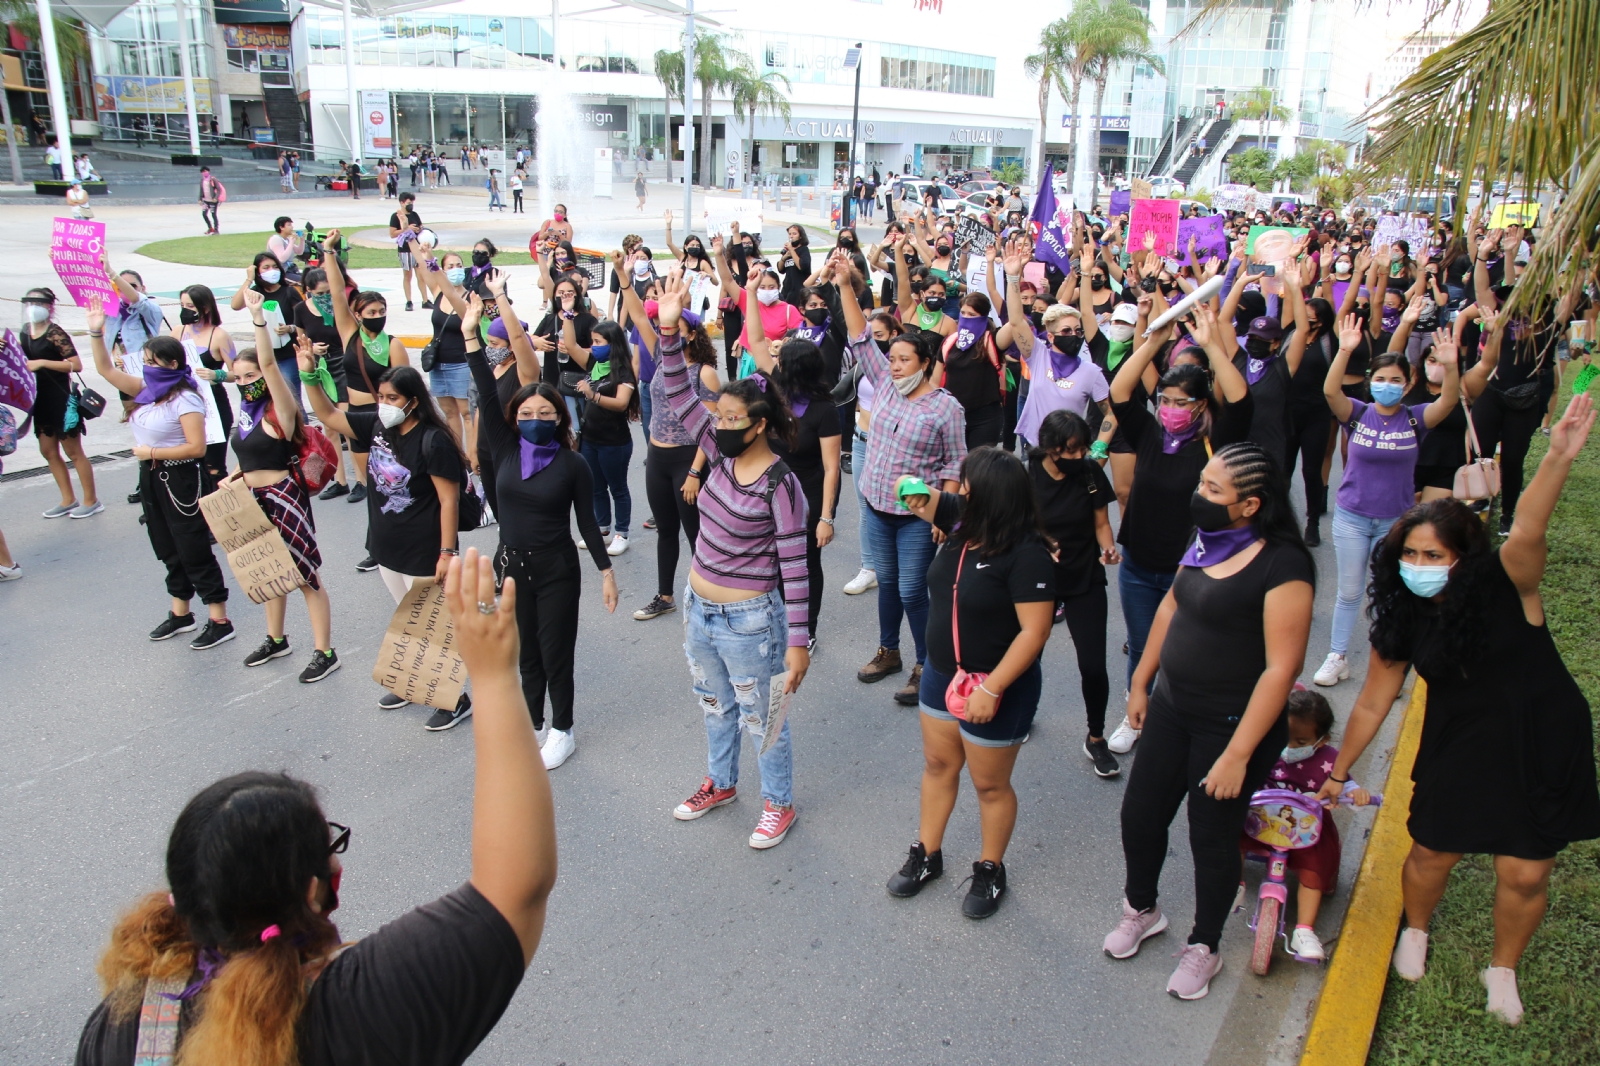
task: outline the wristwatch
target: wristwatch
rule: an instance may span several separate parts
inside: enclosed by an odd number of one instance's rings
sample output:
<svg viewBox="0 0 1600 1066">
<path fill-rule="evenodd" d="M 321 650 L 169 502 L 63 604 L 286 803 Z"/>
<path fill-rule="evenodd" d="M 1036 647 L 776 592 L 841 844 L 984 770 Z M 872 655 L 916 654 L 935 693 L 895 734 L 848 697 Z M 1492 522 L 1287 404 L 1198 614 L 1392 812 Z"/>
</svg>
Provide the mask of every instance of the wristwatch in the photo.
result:
<svg viewBox="0 0 1600 1066">
<path fill-rule="evenodd" d="M 689 475 L 699 480 L 703 480 L 705 475 L 705 469 L 690 468 L 688 472 Z"/>
<path fill-rule="evenodd" d="M 825 517 L 819 517 L 819 522 L 827 524 L 831 526 L 835 525 L 835 520 L 833 518 Z"/>
</svg>

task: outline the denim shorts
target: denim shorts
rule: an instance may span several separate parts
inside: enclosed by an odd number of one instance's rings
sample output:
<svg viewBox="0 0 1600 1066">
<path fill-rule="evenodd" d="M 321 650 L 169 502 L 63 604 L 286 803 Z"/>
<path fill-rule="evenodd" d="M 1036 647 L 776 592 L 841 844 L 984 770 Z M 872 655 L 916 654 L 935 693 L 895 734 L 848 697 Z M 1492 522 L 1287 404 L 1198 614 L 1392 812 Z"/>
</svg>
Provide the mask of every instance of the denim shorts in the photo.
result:
<svg viewBox="0 0 1600 1066">
<path fill-rule="evenodd" d="M 459 363 L 436 363 L 434 369 L 429 372 L 429 387 L 434 397 L 448 397 L 466 400 L 472 382 L 469 368 L 465 362 Z"/>
<path fill-rule="evenodd" d="M 958 722 L 964 740 L 979 746 L 1005 748 L 1020 744 L 1030 731 L 1035 717 L 1042 689 L 1042 670 L 1037 660 L 1002 694 L 996 716 L 988 722 L 980 724 L 959 720 L 945 709 L 945 692 L 952 678 L 938 671 L 930 661 L 923 664 L 919 697 L 921 713 L 935 719 Z"/>
</svg>

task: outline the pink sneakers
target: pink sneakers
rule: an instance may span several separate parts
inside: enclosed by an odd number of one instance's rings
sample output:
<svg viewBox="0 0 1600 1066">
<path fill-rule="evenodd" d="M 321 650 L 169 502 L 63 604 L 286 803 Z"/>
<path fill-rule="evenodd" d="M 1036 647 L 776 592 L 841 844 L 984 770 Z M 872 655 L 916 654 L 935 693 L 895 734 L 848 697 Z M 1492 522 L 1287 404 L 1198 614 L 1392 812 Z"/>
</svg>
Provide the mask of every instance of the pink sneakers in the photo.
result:
<svg viewBox="0 0 1600 1066">
<path fill-rule="evenodd" d="M 1397 975 L 1408 981 L 1415 982 L 1420 981 L 1425 974 L 1428 943 L 1428 933 L 1422 929 L 1407 927 L 1400 934 L 1393 956 L 1393 966 Z"/>
<path fill-rule="evenodd" d="M 1126 959 L 1137 953 L 1143 940 L 1163 932 L 1168 926 L 1168 920 L 1157 905 L 1144 913 L 1133 909 L 1125 899 L 1123 905 L 1123 915 L 1117 926 L 1104 940 L 1104 951 L 1108 956 L 1118 959 Z"/>
<path fill-rule="evenodd" d="M 1487 1012 L 1511 1026 L 1519 1025 L 1523 1015 L 1523 1009 L 1518 992 L 1515 969 L 1490 966 L 1479 975 L 1487 990 Z"/>
<path fill-rule="evenodd" d="M 698 819 L 714 808 L 733 802 L 736 798 L 736 788 L 718 789 L 711 778 L 707 777 L 698 791 L 674 809 L 673 814 L 676 819 L 685 821 Z"/>
<path fill-rule="evenodd" d="M 1210 981 L 1221 971 L 1223 963 L 1220 957 L 1203 944 L 1187 944 L 1181 952 L 1179 964 L 1169 980 L 1167 990 L 1169 994 L 1182 1000 L 1197 1000 L 1208 995 Z"/>
<path fill-rule="evenodd" d="M 796 814 L 793 807 L 780 807 L 767 800 L 757 826 L 749 838 L 749 846 L 756 849 L 765 849 L 773 847 L 782 842 L 789 830 L 795 822 Z"/>
</svg>

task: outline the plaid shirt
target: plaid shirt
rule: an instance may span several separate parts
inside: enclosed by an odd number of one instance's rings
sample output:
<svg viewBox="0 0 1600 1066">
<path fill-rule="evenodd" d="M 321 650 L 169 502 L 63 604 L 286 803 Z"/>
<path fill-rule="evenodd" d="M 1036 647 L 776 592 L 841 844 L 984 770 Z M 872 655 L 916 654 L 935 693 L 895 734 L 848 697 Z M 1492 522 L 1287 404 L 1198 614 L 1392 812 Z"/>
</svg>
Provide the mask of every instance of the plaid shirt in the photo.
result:
<svg viewBox="0 0 1600 1066">
<path fill-rule="evenodd" d="M 966 455 L 964 409 L 952 394 L 941 388 L 911 401 L 901 396 L 892 383 L 887 358 L 867 330 L 850 342 L 850 350 L 875 388 L 865 468 L 857 473 L 865 500 L 880 513 L 900 515 L 910 514 L 895 495 L 895 484 L 902 475 L 917 475 L 936 487 L 942 480 L 957 481 Z"/>
</svg>

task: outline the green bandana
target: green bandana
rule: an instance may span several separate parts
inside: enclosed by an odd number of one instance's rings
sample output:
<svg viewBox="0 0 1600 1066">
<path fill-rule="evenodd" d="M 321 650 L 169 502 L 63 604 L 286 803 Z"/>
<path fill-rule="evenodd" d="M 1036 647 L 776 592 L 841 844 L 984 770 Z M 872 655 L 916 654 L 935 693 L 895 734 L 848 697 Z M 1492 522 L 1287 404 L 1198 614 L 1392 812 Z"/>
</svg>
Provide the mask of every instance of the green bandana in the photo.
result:
<svg viewBox="0 0 1600 1066">
<path fill-rule="evenodd" d="M 943 310 L 929 311 L 919 303 L 916 310 L 917 327 L 925 331 L 935 331 L 937 326 L 944 317 Z"/>
<path fill-rule="evenodd" d="M 369 338 L 364 331 L 358 331 L 367 355 L 376 363 L 387 368 L 390 363 L 390 339 L 387 333 L 381 333 L 376 337 Z"/>
<path fill-rule="evenodd" d="M 301 374 L 302 381 L 319 385 L 332 403 L 338 403 L 338 393 L 337 386 L 329 368 L 326 357 L 319 357 L 315 370 Z"/>
<path fill-rule="evenodd" d="M 593 362 L 589 380 L 597 382 L 601 381 L 609 377 L 611 364 L 609 360 L 602 362 Z"/>
<path fill-rule="evenodd" d="M 1115 370 L 1122 360 L 1131 352 L 1133 345 L 1133 339 L 1126 341 L 1111 341 L 1108 346 L 1107 365 L 1108 370 Z"/>
<path fill-rule="evenodd" d="M 334 318 L 332 298 L 331 293 L 315 293 L 311 295 L 310 299 L 314 308 L 322 318 L 325 325 L 334 325 Z"/>
</svg>

